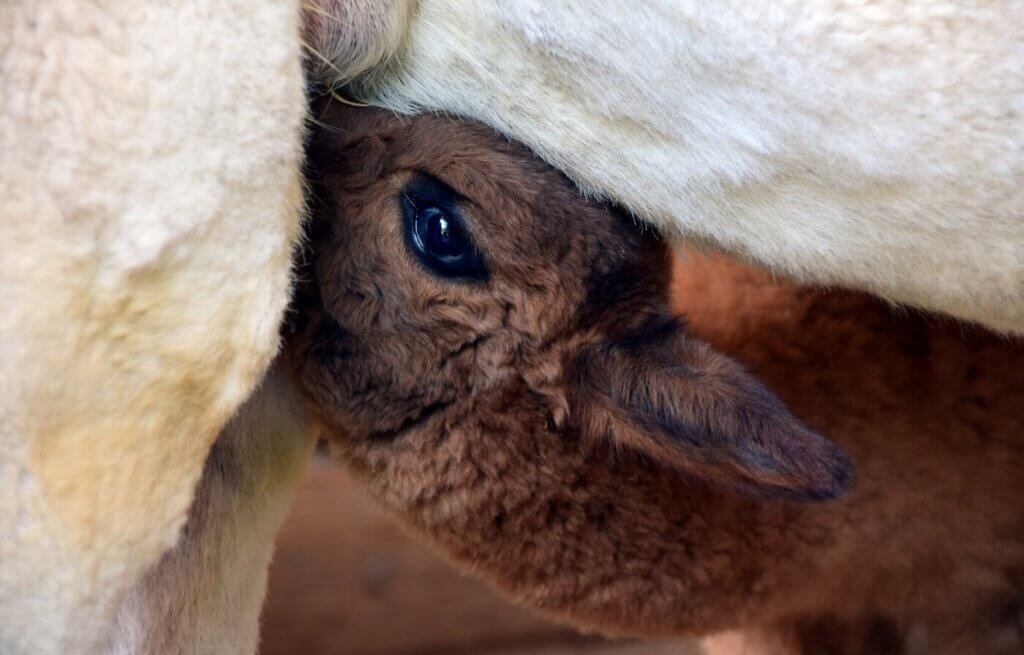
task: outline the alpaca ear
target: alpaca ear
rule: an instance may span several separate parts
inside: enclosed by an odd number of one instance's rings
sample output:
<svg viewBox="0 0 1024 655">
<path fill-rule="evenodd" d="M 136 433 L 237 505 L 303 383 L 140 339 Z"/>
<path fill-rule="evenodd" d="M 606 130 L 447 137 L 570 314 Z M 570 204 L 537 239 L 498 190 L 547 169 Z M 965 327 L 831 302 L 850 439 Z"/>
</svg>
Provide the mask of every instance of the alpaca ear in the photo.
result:
<svg viewBox="0 0 1024 655">
<path fill-rule="evenodd" d="M 662 465 L 679 469 L 699 478 L 805 500 L 833 499 L 842 495 L 852 481 L 853 467 L 847 455 L 836 445 L 809 429 L 787 410 L 781 401 L 731 360 L 684 334 L 677 321 L 661 321 L 624 338 L 585 347 L 570 364 L 570 405 L 574 422 L 584 437 L 607 442 L 615 449 L 639 452 Z"/>
</svg>

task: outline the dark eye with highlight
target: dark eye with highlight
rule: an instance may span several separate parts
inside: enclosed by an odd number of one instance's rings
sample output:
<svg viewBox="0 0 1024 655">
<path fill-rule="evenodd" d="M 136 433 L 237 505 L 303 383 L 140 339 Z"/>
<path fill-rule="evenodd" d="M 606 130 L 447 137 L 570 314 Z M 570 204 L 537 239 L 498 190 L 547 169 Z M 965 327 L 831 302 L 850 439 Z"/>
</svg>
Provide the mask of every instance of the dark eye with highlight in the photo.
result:
<svg viewBox="0 0 1024 655">
<path fill-rule="evenodd" d="M 474 244 L 458 206 L 460 196 L 444 183 L 428 175 L 420 173 L 409 182 L 400 194 L 407 243 L 419 260 L 431 271 L 444 278 L 469 281 L 487 280 L 487 270 L 481 254 Z"/>
</svg>

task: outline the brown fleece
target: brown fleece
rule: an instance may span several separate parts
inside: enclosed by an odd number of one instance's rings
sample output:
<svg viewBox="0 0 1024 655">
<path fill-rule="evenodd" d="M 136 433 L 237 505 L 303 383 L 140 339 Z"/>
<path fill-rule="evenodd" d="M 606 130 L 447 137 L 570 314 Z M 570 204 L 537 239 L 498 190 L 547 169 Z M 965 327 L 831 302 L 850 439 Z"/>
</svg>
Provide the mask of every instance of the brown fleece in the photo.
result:
<svg viewBox="0 0 1024 655">
<path fill-rule="evenodd" d="M 840 548 L 828 557 L 822 550 L 823 574 L 798 581 L 802 594 L 811 594 L 813 612 L 790 611 L 770 632 L 786 636 L 787 653 L 854 655 L 1020 654 L 1024 652 L 1024 345 L 947 319 L 897 310 L 864 294 L 813 290 L 773 279 L 769 274 L 718 255 L 686 254 L 674 268 L 674 306 L 688 317 L 691 332 L 745 363 L 805 421 L 843 446 L 857 464 L 857 485 L 842 502 L 831 504 L 829 534 L 840 537 Z M 721 653 L 759 653 L 764 631 L 721 640 L 742 643 L 745 648 L 722 648 Z"/>
<path fill-rule="evenodd" d="M 694 327 L 685 331 L 670 308 L 669 253 L 657 236 L 608 206 L 582 199 L 565 179 L 522 148 L 479 126 L 440 116 L 405 117 L 335 106 L 322 110 L 311 147 L 314 223 L 305 284 L 296 303 L 298 332 L 287 346 L 294 375 L 324 422 L 336 455 L 360 475 L 383 503 L 458 562 L 524 602 L 583 628 L 614 634 L 701 633 L 733 628 L 770 632 L 797 650 L 817 631 L 870 636 L 845 638 L 842 653 L 865 652 L 881 633 L 902 650 L 904 632 L 917 625 L 940 644 L 987 638 L 975 627 L 1011 621 L 1024 569 L 1024 502 L 1019 411 L 1024 401 L 1024 375 L 1011 376 L 1007 362 L 1022 350 L 982 335 L 932 326 L 921 319 L 899 319 L 874 301 L 772 285 L 764 276 L 722 260 L 694 258 L 676 275 L 677 296 Z M 449 186 L 487 269 L 483 279 L 457 282 L 433 274 L 410 250 L 399 201 L 413 179 L 425 172 Z M 806 425 L 732 360 L 687 335 L 692 331 L 751 366 L 806 421 Z M 844 452 L 813 430 L 827 434 L 853 455 L 859 469 L 851 490 L 851 467 Z"/>
</svg>

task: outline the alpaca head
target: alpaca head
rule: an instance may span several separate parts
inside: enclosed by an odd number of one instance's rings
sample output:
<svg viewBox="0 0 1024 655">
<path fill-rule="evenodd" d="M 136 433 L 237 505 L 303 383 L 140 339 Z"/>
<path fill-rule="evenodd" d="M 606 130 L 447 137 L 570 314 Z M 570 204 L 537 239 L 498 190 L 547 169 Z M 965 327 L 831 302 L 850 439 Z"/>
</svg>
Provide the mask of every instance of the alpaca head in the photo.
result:
<svg viewBox="0 0 1024 655">
<path fill-rule="evenodd" d="M 607 205 L 584 199 L 568 180 L 520 146 L 481 126 L 442 116 L 399 117 L 379 110 L 335 107 L 324 110 L 311 142 L 310 165 L 314 214 L 309 252 L 295 309 L 297 332 L 288 343 L 288 359 L 296 380 L 322 420 L 334 451 L 361 475 L 386 504 L 456 556 L 537 604 L 564 611 L 573 596 L 564 586 L 566 548 L 580 548 L 598 532 L 616 539 L 640 539 L 652 525 L 643 501 L 654 485 L 675 485 L 750 498 L 830 499 L 843 493 L 852 474 L 848 460 L 840 448 L 808 429 L 739 365 L 690 337 L 668 307 L 669 251 L 657 234 Z M 686 515 L 688 503 L 680 499 L 662 519 Z"/>
</svg>

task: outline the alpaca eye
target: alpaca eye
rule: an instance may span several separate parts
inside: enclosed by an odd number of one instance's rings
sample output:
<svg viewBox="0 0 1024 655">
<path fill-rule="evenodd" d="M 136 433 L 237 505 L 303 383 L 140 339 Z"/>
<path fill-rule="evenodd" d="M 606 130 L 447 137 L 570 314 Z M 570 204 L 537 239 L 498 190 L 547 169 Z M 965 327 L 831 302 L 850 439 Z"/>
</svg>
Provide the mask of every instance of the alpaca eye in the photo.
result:
<svg viewBox="0 0 1024 655">
<path fill-rule="evenodd" d="M 471 246 L 461 225 L 458 221 L 448 217 L 443 210 L 436 207 L 428 207 L 417 213 L 414 238 L 433 256 L 442 259 L 456 259 L 464 256 Z"/>
<path fill-rule="evenodd" d="M 487 272 L 482 256 L 474 245 L 458 207 L 459 196 L 447 185 L 425 174 L 419 174 L 401 192 L 401 202 L 408 245 L 417 257 L 428 269 L 442 277 L 463 280 L 486 280 Z"/>
</svg>

